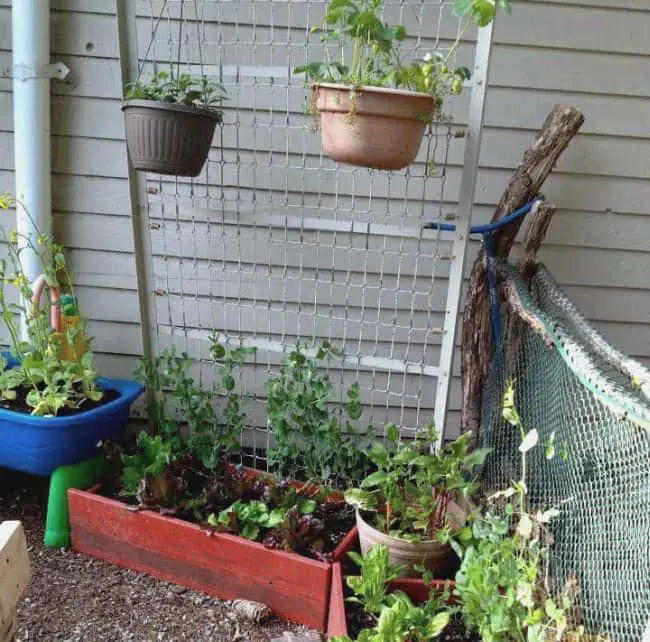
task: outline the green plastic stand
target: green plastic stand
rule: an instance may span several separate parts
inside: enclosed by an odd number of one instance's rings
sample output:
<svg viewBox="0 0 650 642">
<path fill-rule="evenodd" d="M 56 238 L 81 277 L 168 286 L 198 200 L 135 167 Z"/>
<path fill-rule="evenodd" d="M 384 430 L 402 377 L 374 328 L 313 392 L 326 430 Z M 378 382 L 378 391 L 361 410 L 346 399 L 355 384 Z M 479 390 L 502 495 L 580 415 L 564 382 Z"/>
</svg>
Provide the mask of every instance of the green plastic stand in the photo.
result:
<svg viewBox="0 0 650 642">
<path fill-rule="evenodd" d="M 105 475 L 107 463 L 103 455 L 79 463 L 59 467 L 51 475 L 44 542 L 46 546 L 61 548 L 69 547 L 71 542 L 67 495 L 67 489 L 72 488 L 86 490 L 98 482 Z"/>
</svg>

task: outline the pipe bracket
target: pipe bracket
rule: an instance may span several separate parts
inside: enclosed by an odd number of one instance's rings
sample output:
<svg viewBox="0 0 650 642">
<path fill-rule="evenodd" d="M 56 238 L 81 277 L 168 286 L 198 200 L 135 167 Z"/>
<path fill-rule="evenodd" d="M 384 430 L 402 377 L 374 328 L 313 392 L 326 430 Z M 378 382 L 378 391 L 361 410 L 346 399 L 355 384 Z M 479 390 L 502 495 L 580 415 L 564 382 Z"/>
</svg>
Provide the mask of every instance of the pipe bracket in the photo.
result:
<svg viewBox="0 0 650 642">
<path fill-rule="evenodd" d="M 19 64 L 7 69 L 4 69 L 0 75 L 6 78 L 14 78 L 22 81 L 39 78 L 64 80 L 70 74 L 70 69 L 62 62 L 58 62 L 51 64 L 43 65 L 37 68 Z"/>
</svg>

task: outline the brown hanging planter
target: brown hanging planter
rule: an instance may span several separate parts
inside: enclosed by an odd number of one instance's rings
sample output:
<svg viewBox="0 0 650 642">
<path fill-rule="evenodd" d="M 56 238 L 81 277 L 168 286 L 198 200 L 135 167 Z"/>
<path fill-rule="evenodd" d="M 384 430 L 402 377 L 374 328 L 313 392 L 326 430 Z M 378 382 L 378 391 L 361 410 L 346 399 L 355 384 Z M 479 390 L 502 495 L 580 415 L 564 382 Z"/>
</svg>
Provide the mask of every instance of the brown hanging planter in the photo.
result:
<svg viewBox="0 0 650 642">
<path fill-rule="evenodd" d="M 427 94 L 404 90 L 365 86 L 357 88 L 347 85 L 320 83 L 312 86 L 312 106 L 319 113 L 323 153 L 338 162 L 383 170 L 397 170 L 405 168 L 415 160 L 427 125 L 431 120 L 437 108 L 433 97 Z"/>
<path fill-rule="evenodd" d="M 220 110 L 211 110 L 175 103 L 167 103 L 148 100 L 134 99 L 125 102 L 122 108 L 125 114 L 125 126 L 128 152 L 134 169 L 168 175 L 195 177 L 201 172 L 207 158 L 217 123 L 223 122 Z"/>
</svg>

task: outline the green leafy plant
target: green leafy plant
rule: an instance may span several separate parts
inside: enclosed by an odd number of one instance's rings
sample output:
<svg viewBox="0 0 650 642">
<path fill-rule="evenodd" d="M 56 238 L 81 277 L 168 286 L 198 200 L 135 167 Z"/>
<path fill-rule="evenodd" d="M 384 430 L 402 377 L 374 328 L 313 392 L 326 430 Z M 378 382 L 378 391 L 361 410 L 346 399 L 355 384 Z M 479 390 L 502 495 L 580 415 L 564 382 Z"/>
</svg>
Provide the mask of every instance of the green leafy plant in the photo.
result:
<svg viewBox="0 0 650 642">
<path fill-rule="evenodd" d="M 205 76 L 195 77 L 185 74 L 175 74 L 165 70 L 155 73 L 146 84 L 139 80 L 127 87 L 126 100 L 139 99 L 167 103 L 175 103 L 213 111 L 220 111 L 220 106 L 226 98 L 226 91 L 221 85 L 212 81 Z"/>
<path fill-rule="evenodd" d="M 210 515 L 207 522 L 213 526 L 224 526 L 250 540 L 257 540 L 264 529 L 270 529 L 278 525 L 284 520 L 286 511 L 280 508 L 269 509 L 263 501 L 255 500 L 247 502 L 237 501 L 228 508 L 221 512 L 218 516 Z"/>
<path fill-rule="evenodd" d="M 192 361 L 186 353 L 179 354 L 172 348 L 164 351 L 161 356 L 150 359 L 142 359 L 135 375 L 137 380 L 145 384 L 148 392 L 147 401 L 147 411 L 153 433 L 161 435 L 170 445 L 175 456 L 187 452 L 196 457 L 207 469 L 214 469 L 238 449 L 241 433 L 245 425 L 245 415 L 241 407 L 241 396 L 235 389 L 235 369 L 241 366 L 254 349 L 246 348 L 228 349 L 218 343 L 218 336 L 214 335 L 211 351 L 219 377 L 214 387 L 206 390 L 197 384 L 190 374 Z M 225 396 L 226 402 L 222 418 L 216 409 L 218 395 Z M 187 425 L 188 436 L 182 437 L 182 423 Z"/>
<path fill-rule="evenodd" d="M 370 549 L 364 558 L 353 552 L 348 554 L 360 566 L 360 576 L 349 576 L 346 581 L 354 595 L 346 601 L 360 605 L 375 625 L 360 632 L 356 642 L 429 642 L 439 637 L 449 623 L 454 610 L 447 605 L 448 594 L 432 591 L 427 602 L 416 606 L 405 593 L 398 591 L 390 592 L 390 582 L 398 576 L 401 568 L 390 565 L 388 548 L 384 545 L 377 545 Z M 352 642 L 348 636 L 333 637 L 331 642 Z"/>
<path fill-rule="evenodd" d="M 547 526 L 560 513 L 556 508 L 534 510 L 529 506 L 526 483 L 527 453 L 538 445 L 539 437 L 535 429 L 526 432 L 514 403 L 514 388 L 510 382 L 504 395 L 503 418 L 520 434 L 521 477 L 504 490 L 492 495 L 481 513 L 477 515 L 472 527 L 472 539 L 465 550 L 461 551 L 462 563 L 456 577 L 456 591 L 464 621 L 469 630 L 476 631 L 485 642 L 547 642 L 551 640 L 593 640 L 605 638 L 586 635 L 581 628 L 572 626 L 570 618 L 571 603 L 567 595 L 554 595 L 548 583 L 552 539 Z M 553 454 L 547 449 L 547 457 Z"/>
<path fill-rule="evenodd" d="M 374 443 L 368 452 L 369 457 L 378 470 L 366 477 L 358 488 L 347 490 L 345 496 L 347 501 L 359 509 L 374 512 L 377 527 L 385 533 L 411 540 L 434 539 L 447 543 L 453 530 L 448 514 L 450 502 L 454 499 L 470 497 L 478 488 L 475 478 L 476 471 L 489 452 L 488 448 L 471 451 L 471 433 L 466 433 L 453 442 L 432 453 L 429 445 L 436 440 L 435 430 L 430 426 L 426 441 L 417 440 L 412 443 L 400 442 L 397 427 L 391 424 L 387 427 L 386 432 L 389 448 L 378 442 Z"/>
<path fill-rule="evenodd" d="M 486 26 L 492 22 L 496 16 L 497 8 L 500 8 L 511 14 L 511 3 L 507 0 L 455 0 L 454 11 L 458 16 L 471 16 L 476 23 L 482 27 Z"/>
<path fill-rule="evenodd" d="M 72 411 L 79 410 L 86 401 L 99 402 L 104 394 L 97 384 L 98 376 L 94 366 L 94 358 L 90 348 L 91 340 L 86 333 L 86 321 L 82 316 L 76 325 L 68 328 L 65 333 L 56 332 L 50 325 L 51 305 L 44 302 L 37 308 L 31 304 L 34 292 L 21 263 L 21 256 L 27 250 L 35 254 L 43 267 L 43 274 L 48 287 L 75 295 L 71 276 L 67 266 L 64 247 L 54 242 L 52 236 L 36 231 L 35 239 L 14 231 L 9 234 L 2 228 L 0 237 L 6 244 L 9 258 L 0 260 L 0 314 L 9 334 L 11 354 L 18 364 L 10 364 L 4 357 L 0 357 L 0 399 L 17 404 L 22 400 L 33 415 L 54 416 L 65 410 Z M 5 193 L 0 199 L 0 209 L 8 209 L 16 204 L 16 200 Z M 27 338 L 23 340 L 20 336 L 19 316 L 25 320 Z M 12 301 L 10 288 L 14 289 L 18 302 Z"/>
<path fill-rule="evenodd" d="M 370 433 L 370 427 L 361 431 L 356 424 L 362 414 L 359 385 L 354 383 L 347 391 L 347 401 L 331 407 L 334 389 L 329 376 L 319 371 L 319 361 L 325 361 L 341 355 L 329 342 L 325 341 L 318 346 L 314 359 L 299 344 L 284 358 L 279 375 L 270 378 L 267 383 L 267 420 L 276 444 L 269 450 L 269 463 L 281 475 L 301 479 L 334 480 L 341 485 L 362 477 L 369 463 L 361 449 L 362 439 Z"/>
<path fill-rule="evenodd" d="M 137 437 L 138 451 L 135 455 L 122 454 L 122 461 L 123 466 L 121 480 L 122 487 L 121 494 L 125 496 L 136 496 L 140 487 L 141 480 L 148 475 L 160 476 L 172 460 L 172 446 L 170 442 L 164 441 L 160 435 L 152 436 L 142 430 Z"/>
<path fill-rule="evenodd" d="M 386 604 L 386 598 L 389 586 L 389 582 L 398 577 L 402 567 L 392 565 L 389 560 L 389 549 L 384 545 L 372 546 L 364 558 L 353 550 L 347 555 L 356 563 L 360 571 L 359 575 L 346 578 L 347 583 L 354 593 L 353 597 L 348 600 L 362 604 L 366 612 L 373 615 L 378 615 Z"/>
<path fill-rule="evenodd" d="M 365 86 L 405 89 L 427 94 L 433 97 L 437 106 L 441 105 L 445 95 L 450 93 L 458 95 L 462 92 L 463 82 L 471 76 L 466 67 L 454 67 L 452 63 L 453 57 L 464 32 L 463 28 L 449 51 L 444 55 L 438 51 L 426 54 L 422 59 L 405 63 L 400 54 L 400 44 L 407 39 L 408 35 L 404 26 L 387 24 L 382 20 L 383 0 L 331 0 L 321 25 L 312 28 L 310 32 L 319 34 L 324 47 L 325 59 L 309 63 L 296 69 L 296 73 L 305 74 L 307 82 L 327 82 L 348 85 L 353 89 Z M 510 3 L 504 0 L 457 0 L 454 11 L 460 16 L 468 16 L 483 27 L 493 19 L 498 6 L 510 11 Z M 346 62 L 345 53 L 351 47 L 352 53 L 350 60 Z"/>
</svg>

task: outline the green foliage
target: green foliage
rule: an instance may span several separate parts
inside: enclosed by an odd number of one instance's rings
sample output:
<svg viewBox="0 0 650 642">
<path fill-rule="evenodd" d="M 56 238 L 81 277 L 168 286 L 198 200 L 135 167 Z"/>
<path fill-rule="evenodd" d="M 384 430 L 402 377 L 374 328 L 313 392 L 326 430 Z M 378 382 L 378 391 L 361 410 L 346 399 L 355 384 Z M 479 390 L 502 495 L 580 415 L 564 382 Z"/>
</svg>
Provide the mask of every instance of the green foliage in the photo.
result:
<svg viewBox="0 0 650 642">
<path fill-rule="evenodd" d="M 389 560 L 389 548 L 383 545 L 371 547 L 364 558 L 354 551 L 348 553 L 349 557 L 359 566 L 360 576 L 349 576 L 347 580 L 348 586 L 354 591 L 354 596 L 349 600 L 362 603 L 366 612 L 377 616 L 385 605 L 389 582 L 398 577 L 401 567 L 392 566 Z"/>
<path fill-rule="evenodd" d="M 310 358 L 299 343 L 284 359 L 279 375 L 269 379 L 267 383 L 267 407 L 268 423 L 276 444 L 269 450 L 269 461 L 273 469 L 281 475 L 300 479 L 335 480 L 341 485 L 360 478 L 367 469 L 368 462 L 361 450 L 361 440 L 370 432 L 370 427 L 361 432 L 356 424 L 362 413 L 359 387 L 356 383 L 347 390 L 347 401 L 331 407 L 334 390 L 329 375 L 319 372 L 319 362 L 341 354 L 325 340 L 317 349 L 315 358 Z"/>
<path fill-rule="evenodd" d="M 136 496 L 142 479 L 147 475 L 152 475 L 156 477 L 162 474 L 172 459 L 172 447 L 170 442 L 165 442 L 160 435 L 152 437 L 146 431 L 141 431 L 137 439 L 138 451 L 135 455 L 122 454 L 122 459 L 121 494 L 125 496 Z"/>
<path fill-rule="evenodd" d="M 91 341 L 85 333 L 86 320 L 80 317 L 78 324 L 68 329 L 65 336 L 57 332 L 50 326 L 51 306 L 43 297 L 39 308 L 29 305 L 33 297 L 33 288 L 21 266 L 21 254 L 26 251 L 34 252 L 41 263 L 47 286 L 74 294 L 71 277 L 67 267 L 64 247 L 54 242 L 51 236 L 37 232 L 34 239 L 14 231 L 9 235 L 2 229 L 0 237 L 7 245 L 8 259 L 0 259 L 0 316 L 8 331 L 12 356 L 20 363 L 11 369 L 4 358 L 0 358 L 0 398 L 9 401 L 17 399 L 19 392 L 25 395 L 25 400 L 33 415 L 54 416 L 64 409 L 75 410 L 86 400 L 100 401 L 103 395 L 96 382 L 98 376 L 94 366 L 94 359 L 90 347 Z M 6 194 L 0 197 L 0 209 L 7 209 L 16 204 L 16 200 Z M 21 314 L 26 321 L 27 341 L 21 339 L 18 318 Z M 10 287 L 15 289 L 19 302 L 11 302 Z"/>
<path fill-rule="evenodd" d="M 285 517 L 286 511 L 280 508 L 269 509 L 263 501 L 255 500 L 249 502 L 238 501 L 220 513 L 217 517 L 210 515 L 207 522 L 213 526 L 224 526 L 250 540 L 257 540 L 265 529 L 270 529 L 281 523 Z"/>
<path fill-rule="evenodd" d="M 397 428 L 391 424 L 387 428 L 387 438 L 393 445 L 390 449 L 378 442 L 373 444 L 367 454 L 378 470 L 362 480 L 361 487 L 346 491 L 346 500 L 362 510 L 377 511 L 376 520 L 378 528 L 392 535 L 409 539 L 437 539 L 447 543 L 453 530 L 448 515 L 449 504 L 455 498 L 471 496 L 478 488 L 474 476 L 478 467 L 482 464 L 490 450 L 484 449 L 471 450 L 471 433 L 466 433 L 453 442 L 434 452 L 430 452 L 430 444 L 436 440 L 435 431 L 430 427 L 425 443 L 417 440 L 412 443 L 399 442 Z"/>
<path fill-rule="evenodd" d="M 459 16 L 469 16 L 481 27 L 486 26 L 494 20 L 498 8 L 500 8 L 508 13 L 511 13 L 511 3 L 507 0 L 455 0 L 454 9 L 454 13 Z"/>
<path fill-rule="evenodd" d="M 537 432 L 525 430 L 514 403 L 514 389 L 510 382 L 504 395 L 503 418 L 520 433 L 521 477 L 508 488 L 493 495 L 480 515 L 476 516 L 472 529 L 472 540 L 462 555 L 461 567 L 456 577 L 456 594 L 459 599 L 465 624 L 469 629 L 478 633 L 484 642 L 545 642 L 552 639 L 562 639 L 569 626 L 568 617 L 570 602 L 565 596 L 553 597 L 546 583 L 552 538 L 547 530 L 547 524 L 560 513 L 555 509 L 531 511 L 528 505 L 526 481 L 526 455 L 538 442 Z"/>
<path fill-rule="evenodd" d="M 164 70 L 156 73 L 152 76 L 148 83 L 144 83 L 139 80 L 127 87 L 126 100 L 139 99 L 167 103 L 174 103 L 217 111 L 226 97 L 226 91 L 221 85 L 210 80 L 206 76 L 198 77 L 193 77 L 188 74 L 175 74 Z"/>
<path fill-rule="evenodd" d="M 388 25 L 382 20 L 383 0 L 331 0 L 321 25 L 311 29 L 311 33 L 318 33 L 325 50 L 325 60 L 309 63 L 296 69 L 296 73 L 304 73 L 308 81 L 346 84 L 355 87 L 366 86 L 402 88 L 427 94 L 433 97 L 437 105 L 441 104 L 446 94 L 461 94 L 464 80 L 470 79 L 470 71 L 464 67 L 455 67 L 450 63 L 462 36 L 464 28 L 446 56 L 437 51 L 425 55 L 422 60 L 404 63 L 400 55 L 400 45 L 408 35 L 403 25 Z M 460 16 L 468 16 L 482 26 L 488 24 L 494 17 L 497 8 L 495 0 L 457 0 L 454 11 Z M 345 49 L 352 46 L 352 56 L 348 64 L 345 60 Z M 509 10 L 509 3 L 505 0 L 499 0 L 499 6 Z"/>
<path fill-rule="evenodd" d="M 352 552 L 350 556 L 360 567 L 360 576 L 347 577 L 347 582 L 354 594 L 348 601 L 359 603 L 367 614 L 376 621 L 374 628 L 362 631 L 356 642 L 429 642 L 439 637 L 449 622 L 454 609 L 446 605 L 448 595 L 432 593 L 424 604 L 416 605 L 401 591 L 389 593 L 389 583 L 398 576 L 401 568 L 392 566 L 389 562 L 388 548 L 384 545 L 377 545 L 370 549 L 364 558 Z M 340 636 L 332 638 L 332 642 L 352 642 L 349 637 Z"/>
<path fill-rule="evenodd" d="M 197 458 L 207 469 L 214 469 L 224 459 L 236 451 L 239 446 L 240 436 L 245 424 L 245 416 L 241 408 L 240 396 L 235 390 L 234 372 L 254 350 L 245 348 L 227 349 L 218 343 L 218 337 L 214 336 L 211 350 L 219 375 L 216 385 L 211 389 L 206 390 L 196 383 L 190 374 L 192 361 L 186 353 L 177 354 L 174 347 L 164 351 L 161 356 L 150 359 L 143 358 L 134 376 L 147 387 L 147 412 L 155 434 L 159 434 L 169 443 L 175 456 L 186 452 Z M 216 405 L 218 394 L 226 397 L 223 420 L 217 412 Z M 189 435 L 183 438 L 181 428 L 182 423 L 187 425 Z"/>
</svg>

